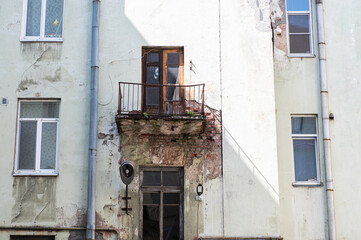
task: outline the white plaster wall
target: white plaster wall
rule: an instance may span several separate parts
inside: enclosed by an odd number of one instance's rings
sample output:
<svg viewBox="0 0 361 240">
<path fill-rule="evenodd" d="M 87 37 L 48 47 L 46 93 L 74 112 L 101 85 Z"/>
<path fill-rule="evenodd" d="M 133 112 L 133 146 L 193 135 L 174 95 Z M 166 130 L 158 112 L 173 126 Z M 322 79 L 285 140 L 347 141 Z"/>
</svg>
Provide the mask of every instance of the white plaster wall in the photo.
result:
<svg viewBox="0 0 361 240">
<path fill-rule="evenodd" d="M 286 48 L 282 49 L 275 47 L 274 52 L 274 60 L 276 95 L 277 121 L 277 137 L 279 168 L 280 196 L 281 235 L 286 239 L 327 239 L 327 233 L 325 188 L 323 185 L 316 187 L 294 187 L 292 184 L 294 181 L 293 149 L 291 131 L 291 114 L 310 114 L 318 116 L 319 139 L 318 143 L 319 149 L 318 155 L 320 160 L 319 164 L 321 180 L 324 184 L 324 169 L 322 139 L 322 119 L 320 113 L 320 95 L 318 66 L 317 27 L 315 8 L 315 2 L 312 6 L 313 41 L 314 57 L 308 58 L 291 58 L 287 57 Z M 286 44 L 286 34 L 285 30 L 282 35 Z M 276 41 L 281 40 L 276 37 Z"/>
<path fill-rule="evenodd" d="M 87 176 L 89 100 L 90 58 L 91 2 L 83 1 L 66 1 L 64 12 L 64 43 L 41 43 L 19 42 L 22 17 L 22 1 L 2 2 L 0 9 L 0 37 L 2 43 L 0 49 L 0 71 L 1 75 L 0 96 L 8 98 L 9 104 L 0 106 L 0 150 L 1 154 L 0 159 L 1 166 L 0 173 L 0 180 L 1 184 L 0 191 L 1 200 L 0 209 L 0 221 L 3 226 L 11 225 L 12 217 L 12 208 L 16 194 L 13 189 L 14 178 L 12 174 L 15 155 L 15 143 L 17 120 L 17 102 L 19 98 L 57 98 L 61 100 L 59 159 L 59 174 L 56 178 L 56 209 L 54 209 L 55 219 L 54 223 L 35 223 L 39 225 L 45 224 L 50 225 L 72 225 L 75 220 L 73 216 L 77 210 L 86 208 Z M 34 219 L 29 219 L 28 224 L 34 224 Z M 27 83 L 31 79 L 34 84 Z M 55 74 L 58 69 L 60 74 Z"/>
<path fill-rule="evenodd" d="M 224 235 L 228 237 L 260 237 L 271 236 L 275 237 L 280 236 L 279 209 L 278 173 L 277 158 L 275 108 L 272 47 L 272 37 L 269 22 L 269 3 L 265 1 L 221 1 L 222 82 L 223 145 L 224 177 L 224 209 L 225 213 L 224 226 Z"/>
<path fill-rule="evenodd" d="M 320 102 L 318 73 L 317 42 L 316 31 L 317 27 L 315 17 L 317 17 L 313 11 L 313 26 L 314 52 L 317 57 L 311 58 L 288 58 L 285 52 L 275 47 L 274 55 L 275 83 L 277 118 L 277 143 L 279 167 L 280 201 L 281 235 L 286 239 L 327 239 L 327 230 L 325 201 L 325 189 L 323 185 L 316 187 L 294 187 L 292 184 L 294 181 L 293 149 L 291 131 L 291 114 L 309 114 L 318 116 L 319 138 L 318 144 L 319 148 L 320 170 L 321 182 L 324 182 L 324 171 L 322 141 L 322 121 L 320 113 Z"/>
<path fill-rule="evenodd" d="M 101 215 L 106 216 L 105 221 L 112 224 L 118 223 L 122 230 L 125 237 L 139 234 L 139 216 L 132 213 L 131 219 L 133 223 L 129 224 L 126 215 L 122 211 L 117 217 L 117 212 L 120 207 L 124 207 L 124 201 L 119 205 L 115 201 L 118 196 L 125 196 L 125 187 L 121 182 L 119 177 L 118 162 L 122 154 L 118 152 L 119 138 L 115 124 L 115 117 L 118 105 L 118 81 L 141 83 L 141 68 L 142 60 L 141 51 L 143 46 L 165 46 L 184 47 L 184 84 L 190 84 L 205 83 L 205 104 L 215 109 L 220 110 L 219 59 L 219 27 L 218 1 L 214 0 L 191 1 L 161 0 L 114 0 L 101 2 L 100 53 L 99 120 L 99 132 L 106 134 L 114 134 L 114 140 L 107 138 L 98 141 L 97 174 L 97 191 L 96 209 Z M 203 201 L 200 206 L 199 234 L 203 236 L 221 236 L 222 230 L 222 211 L 221 179 L 215 179 L 204 183 L 205 192 Z M 195 207 L 197 203 L 194 198 L 195 190 L 188 194 L 189 186 L 195 186 L 196 182 L 184 181 L 188 184 L 185 188 L 184 210 L 187 215 L 187 209 Z M 185 216 L 189 221 L 184 223 L 185 229 L 185 239 L 192 239 L 197 233 L 189 231 L 196 225 L 195 213 L 191 212 L 192 218 Z M 139 208 L 138 199 L 134 198 L 130 203 L 133 209 Z M 139 187 L 139 181 L 135 178 L 133 186 L 136 191 Z M 196 66 L 190 71 L 190 61 Z M 110 205 L 115 206 L 111 212 Z"/>
<path fill-rule="evenodd" d="M 336 232 L 338 239 L 357 239 L 361 238 L 361 234 L 357 227 L 361 225 L 361 209 L 360 205 L 361 197 L 361 185 L 358 177 L 361 170 L 361 165 L 360 161 L 361 155 L 361 139 L 360 135 L 361 129 L 361 94 L 361 81 L 360 77 L 361 73 L 360 67 L 361 61 L 361 18 L 359 11 L 361 8 L 361 2 L 353 0 L 349 0 L 341 2 L 324 2 L 326 40 L 327 62 L 327 73 L 329 84 L 329 104 L 330 111 L 335 115 L 335 120 L 330 122 L 331 136 L 332 164 L 334 173 L 334 189 L 336 224 Z"/>
<path fill-rule="evenodd" d="M 324 14 L 326 41 L 327 69 L 327 75 L 329 86 L 329 109 L 335 116 L 335 120 L 330 122 L 332 161 L 334 181 L 335 210 L 336 216 L 336 231 L 338 239 L 359 239 L 360 235 L 358 229 L 360 214 L 359 204 L 361 196 L 357 190 L 360 186 L 355 179 L 361 169 L 361 165 L 358 160 L 361 153 L 359 149 L 360 141 L 359 133 L 361 128 L 358 120 L 360 116 L 360 82 L 359 78 L 360 72 L 358 67 L 361 54 L 359 44 L 361 36 L 360 17 L 357 11 L 361 6 L 359 1 L 330 2 L 324 1 Z M 281 225 L 282 236 L 286 239 L 328 239 L 327 230 L 325 187 L 313 188 L 292 187 L 293 175 L 293 169 L 290 114 L 319 114 L 319 128 L 321 129 L 320 96 L 319 92 L 318 61 L 317 57 L 313 59 L 287 58 L 281 50 L 275 48 L 275 68 L 278 146 L 280 181 Z M 321 130 L 319 131 L 319 142 L 321 178 L 324 183 L 324 168 Z M 315 51 L 317 56 L 317 38 L 314 34 Z M 316 34 L 316 22 L 314 17 L 313 26 Z"/>
</svg>

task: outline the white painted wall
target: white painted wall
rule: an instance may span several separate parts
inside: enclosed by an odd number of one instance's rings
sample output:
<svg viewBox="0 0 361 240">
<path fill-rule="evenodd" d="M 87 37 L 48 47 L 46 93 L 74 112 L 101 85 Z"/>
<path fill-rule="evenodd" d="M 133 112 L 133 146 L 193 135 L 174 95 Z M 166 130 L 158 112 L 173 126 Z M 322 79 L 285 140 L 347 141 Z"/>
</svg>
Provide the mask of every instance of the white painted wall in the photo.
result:
<svg viewBox="0 0 361 240">
<path fill-rule="evenodd" d="M 118 204 L 116 198 L 125 191 L 119 180 L 118 161 L 121 156 L 118 150 L 119 139 L 114 118 L 117 112 L 118 81 L 141 82 L 141 46 L 184 46 L 185 83 L 206 83 L 206 105 L 216 109 L 222 109 L 223 121 L 223 162 L 224 182 L 218 179 L 207 182 L 202 211 L 201 236 L 282 236 L 286 239 L 327 239 L 324 186 L 311 188 L 292 186 L 293 176 L 292 146 L 290 114 L 320 114 L 317 58 L 289 58 L 279 49 L 275 49 L 273 62 L 272 49 L 272 35 L 269 26 L 269 1 L 237 0 L 222 1 L 128 0 L 101 1 L 99 115 L 99 132 L 114 134 L 114 139 L 107 142 L 99 139 L 97 183 L 97 211 L 103 215 L 106 222 L 127 229 L 128 219 L 117 217 L 108 207 Z M 18 98 L 61 98 L 59 173 L 56 182 L 56 224 L 72 225 L 76 211 L 86 209 L 87 177 L 90 62 L 91 1 L 66 1 L 64 16 L 64 43 L 19 43 L 22 17 L 22 1 L 3 2 L 0 9 L 0 68 L 1 78 L 0 97 L 8 97 L 9 105 L 0 105 L 0 153 L 1 208 L 0 221 L 3 225 L 12 225 L 12 207 L 16 194 L 13 190 L 14 179 L 11 173 L 13 169 Z M 336 119 L 331 124 L 333 163 L 335 183 L 335 202 L 337 233 L 340 239 L 360 239 L 357 229 L 361 217 L 359 185 L 355 180 L 361 168 L 358 160 L 361 154 L 358 148 L 360 144 L 360 72 L 360 16 L 356 11 L 340 11 L 340 9 L 360 9 L 360 3 L 355 0 L 325 3 L 325 17 L 327 52 L 327 67 L 330 90 L 330 111 L 334 113 Z M 59 68 L 61 72 L 60 81 L 52 82 L 45 79 L 57 77 L 55 73 Z M 195 64 L 194 73 L 189 70 L 190 59 Z M 323 162 L 320 161 L 321 177 L 324 182 Z M 138 231 L 136 227 L 130 230 L 135 235 Z M 28 84 L 30 78 L 37 84 Z M 319 154 L 322 160 L 322 146 Z"/>
<path fill-rule="evenodd" d="M 176 46 L 184 47 L 184 84 L 190 84 L 205 83 L 205 104 L 212 108 L 219 110 L 221 106 L 220 102 L 219 59 L 219 18 L 218 1 L 214 0 L 210 1 L 203 0 L 199 1 L 177 1 L 137 0 L 133 1 L 118 0 L 114 1 L 105 1 L 101 2 L 100 53 L 100 79 L 99 100 L 102 104 L 99 108 L 99 131 L 107 134 L 111 133 L 118 105 L 118 81 L 141 83 L 141 72 L 142 56 L 141 51 L 143 46 Z M 104 204 L 113 204 L 118 194 L 124 195 L 124 185 L 119 183 L 118 162 L 121 156 L 117 151 L 119 141 L 118 134 L 112 144 L 102 145 L 102 141 L 98 142 L 98 167 L 97 184 L 104 186 L 97 189 L 97 211 L 107 216 L 111 214 Z M 204 187 L 205 191 L 200 216 L 199 233 L 203 236 L 222 236 L 222 210 L 221 179 L 216 179 L 211 181 L 205 181 Z M 120 225 L 132 234 L 139 235 L 139 218 L 135 214 L 133 218 L 134 224 L 129 225 L 125 216 L 118 220 Z M 192 195 L 187 194 L 189 186 L 185 186 L 185 219 L 190 219 L 186 214 L 196 214 L 192 212 L 188 213 L 188 209 L 194 209 L 197 203 Z M 196 225 L 197 220 L 193 217 L 190 222 L 185 222 L 185 239 L 192 239 L 196 233 L 188 231 Z M 138 198 L 132 201 L 133 208 L 138 208 Z M 196 66 L 190 72 L 190 61 Z M 186 181 L 187 185 L 192 185 L 196 183 Z M 109 171 L 109 162 L 114 167 Z M 107 176 L 103 176 L 102 172 L 107 172 Z M 111 195 L 113 200 L 109 199 Z"/>
<path fill-rule="evenodd" d="M 266 0 L 258 2 L 259 6 L 253 1 L 221 1 L 222 80 L 223 147 L 224 175 L 224 209 L 225 213 L 224 232 L 226 237 L 256 237 L 271 236 L 276 237 L 280 235 L 279 214 L 278 170 L 276 140 L 275 106 L 272 49 L 272 36 L 268 20 L 269 6 Z M 264 14 L 263 19 L 259 16 L 260 12 Z"/>
<path fill-rule="evenodd" d="M 1 154 L 0 161 L 1 166 L 0 173 L 0 180 L 1 184 L 0 191 L 1 200 L 0 213 L 0 221 L 2 226 L 26 224 L 29 222 L 12 224 L 12 209 L 17 195 L 26 194 L 17 191 L 12 185 L 16 178 L 12 176 L 13 166 L 15 155 L 15 150 L 17 119 L 17 101 L 21 98 L 57 98 L 61 100 L 59 159 L 59 174 L 56 178 L 56 209 L 54 209 L 54 222 L 47 223 L 34 221 L 34 216 L 28 219 L 31 224 L 41 225 L 45 224 L 54 225 L 70 225 L 75 221 L 74 216 L 78 210 L 86 209 L 86 197 L 87 173 L 89 101 L 90 55 L 91 5 L 86 1 L 66 1 L 64 13 L 64 43 L 19 42 L 22 17 L 22 1 L 2 2 L 0 9 L 0 36 L 1 40 L 0 55 L 0 70 L 1 76 L 0 96 L 8 99 L 9 105 L 0 105 L 0 150 Z M 59 75 L 55 74 L 58 69 Z M 33 206 L 22 206 L 25 208 Z"/>
<path fill-rule="evenodd" d="M 360 224 L 361 214 L 361 209 L 360 205 L 361 197 L 361 185 L 358 177 L 361 170 L 361 164 L 359 159 L 361 158 L 361 136 L 360 138 L 361 126 L 360 122 L 361 114 L 361 81 L 360 77 L 361 73 L 360 67 L 361 61 L 361 48 L 360 44 L 361 40 L 361 16 L 357 13 L 361 7 L 360 1 L 348 0 L 341 3 L 335 2 L 324 2 L 325 19 L 327 62 L 327 72 L 329 84 L 329 91 L 330 111 L 335 115 L 335 120 L 331 122 L 331 137 L 332 163 L 334 174 L 334 186 L 336 225 L 336 232 L 338 239 L 357 239 L 361 238 L 361 233 L 357 229 Z M 352 9 L 352 11 L 341 11 L 341 9 Z"/>
<path fill-rule="evenodd" d="M 360 214 L 358 207 L 361 196 L 359 192 L 360 185 L 354 180 L 360 170 L 361 165 L 358 160 L 360 140 L 358 134 L 361 128 L 358 119 L 360 115 L 360 94 L 360 82 L 358 78 L 360 71 L 357 66 L 360 59 L 360 53 L 358 45 L 361 35 L 359 24 L 360 16 L 355 12 L 361 7 L 358 1 L 350 1 L 333 3 L 324 1 L 327 66 L 327 75 L 329 86 L 329 109 L 335 116 L 335 120 L 330 122 L 332 161 L 334 176 L 334 187 L 336 222 L 336 231 L 338 239 L 356 239 L 361 237 L 356 229 L 359 224 Z M 292 154 L 291 125 L 290 114 L 318 114 L 318 127 L 322 130 L 322 123 L 320 107 L 320 94 L 317 49 L 317 31 L 316 14 L 313 10 L 315 58 L 288 58 L 281 49 L 275 48 L 275 75 L 277 118 L 277 128 L 279 167 L 281 219 L 281 234 L 286 239 L 328 239 L 325 187 L 293 187 L 292 183 L 294 178 Z M 319 129 L 319 147 L 321 182 L 325 183 L 322 141 L 322 131 Z M 355 11 L 343 11 L 343 9 L 352 9 Z"/>
<path fill-rule="evenodd" d="M 291 114 L 308 114 L 318 116 L 318 139 L 321 183 L 324 182 L 324 170 L 322 140 L 322 119 L 320 113 L 320 91 L 318 74 L 318 67 L 317 28 L 316 15 L 314 11 L 312 12 L 313 32 L 313 42 L 315 57 L 311 58 L 291 58 L 287 57 L 287 53 L 282 49 L 275 47 L 274 52 L 275 85 L 277 117 L 277 141 L 279 169 L 281 235 L 286 239 L 292 239 L 296 240 L 307 239 L 327 239 L 327 233 L 325 188 L 323 185 L 315 187 L 299 186 L 293 186 L 294 176 L 293 148 L 291 130 Z M 287 37 L 286 32 L 282 32 L 281 38 Z M 315 11 L 315 3 L 311 9 Z"/>
</svg>

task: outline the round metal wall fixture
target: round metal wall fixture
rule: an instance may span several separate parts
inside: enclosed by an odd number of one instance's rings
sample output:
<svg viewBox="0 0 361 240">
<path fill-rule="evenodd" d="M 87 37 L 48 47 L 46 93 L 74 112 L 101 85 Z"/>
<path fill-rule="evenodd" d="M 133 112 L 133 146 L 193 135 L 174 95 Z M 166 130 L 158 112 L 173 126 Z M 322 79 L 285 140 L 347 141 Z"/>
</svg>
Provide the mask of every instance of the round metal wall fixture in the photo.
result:
<svg viewBox="0 0 361 240">
<path fill-rule="evenodd" d="M 332 120 L 334 120 L 334 114 L 332 113 L 329 114 L 329 119 Z"/>
<path fill-rule="evenodd" d="M 134 166 L 132 162 L 127 160 L 127 161 L 122 162 L 120 167 L 119 169 L 122 182 L 127 185 L 131 183 L 134 177 L 135 173 L 135 171 Z"/>
</svg>

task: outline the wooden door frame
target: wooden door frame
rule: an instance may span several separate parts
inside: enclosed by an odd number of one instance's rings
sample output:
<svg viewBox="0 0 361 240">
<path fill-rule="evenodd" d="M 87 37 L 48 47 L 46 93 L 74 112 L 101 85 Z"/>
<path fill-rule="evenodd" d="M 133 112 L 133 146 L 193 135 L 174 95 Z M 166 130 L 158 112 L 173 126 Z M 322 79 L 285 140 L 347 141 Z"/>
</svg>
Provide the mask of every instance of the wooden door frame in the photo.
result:
<svg viewBox="0 0 361 240">
<path fill-rule="evenodd" d="M 142 70 L 141 72 L 142 84 L 147 84 L 146 81 L 147 74 L 146 73 L 147 66 L 159 66 L 160 76 L 160 82 L 159 84 L 163 85 L 167 85 L 167 53 L 179 53 L 179 68 L 178 72 L 179 78 L 179 85 L 184 85 L 184 47 L 142 47 Z M 164 108 L 164 99 L 166 99 L 166 86 L 160 87 L 159 100 L 159 113 L 163 112 Z M 147 64 L 147 60 L 146 55 L 149 53 L 159 53 L 159 64 Z M 142 97 L 141 101 L 142 105 L 142 113 L 147 109 L 146 104 L 146 87 L 143 87 L 142 92 Z M 184 104 L 184 89 L 180 87 L 179 91 L 180 99 Z"/>
</svg>

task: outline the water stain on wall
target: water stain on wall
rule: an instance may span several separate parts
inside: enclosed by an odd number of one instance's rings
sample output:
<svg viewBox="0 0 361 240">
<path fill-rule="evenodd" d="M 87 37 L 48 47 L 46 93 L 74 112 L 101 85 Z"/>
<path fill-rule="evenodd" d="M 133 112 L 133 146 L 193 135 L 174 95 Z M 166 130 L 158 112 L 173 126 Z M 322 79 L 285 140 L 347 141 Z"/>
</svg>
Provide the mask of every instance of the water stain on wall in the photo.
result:
<svg viewBox="0 0 361 240">
<path fill-rule="evenodd" d="M 15 177 L 13 184 L 13 192 L 14 204 L 12 208 L 12 223 L 33 223 L 35 224 L 39 222 L 54 222 L 56 219 L 56 209 L 55 205 L 56 195 L 56 183 L 55 178 L 49 177 Z"/>
</svg>

